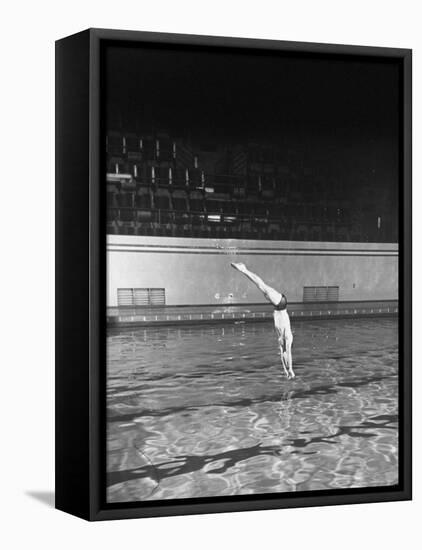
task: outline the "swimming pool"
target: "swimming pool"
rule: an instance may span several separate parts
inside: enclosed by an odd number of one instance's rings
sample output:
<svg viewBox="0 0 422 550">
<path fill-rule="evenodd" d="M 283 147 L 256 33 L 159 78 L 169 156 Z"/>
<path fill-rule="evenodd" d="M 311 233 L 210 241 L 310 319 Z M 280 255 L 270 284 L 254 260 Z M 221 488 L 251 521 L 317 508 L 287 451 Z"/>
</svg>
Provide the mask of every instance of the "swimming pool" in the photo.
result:
<svg viewBox="0 0 422 550">
<path fill-rule="evenodd" d="M 109 331 L 107 341 L 107 502 L 119 502 L 364 487 L 397 484 L 398 477 L 398 320 L 378 318 L 293 323 L 294 340 L 293 356 L 296 379 L 288 381 L 282 373 L 273 326 L 270 322 L 189 327 L 183 326 Z"/>
</svg>

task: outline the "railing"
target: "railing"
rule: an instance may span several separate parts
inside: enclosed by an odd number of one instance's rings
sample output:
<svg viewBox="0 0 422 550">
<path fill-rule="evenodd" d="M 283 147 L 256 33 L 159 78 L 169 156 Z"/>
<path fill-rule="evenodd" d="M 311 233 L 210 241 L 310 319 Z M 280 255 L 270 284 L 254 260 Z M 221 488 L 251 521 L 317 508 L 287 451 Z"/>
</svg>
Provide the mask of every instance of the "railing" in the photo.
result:
<svg viewBox="0 0 422 550">
<path fill-rule="evenodd" d="M 232 212 L 212 210 L 191 211 L 187 210 L 115 206 L 107 209 L 108 232 L 113 233 L 127 234 L 179 236 L 177 235 L 231 238 L 246 238 L 276 240 L 283 240 L 357 242 L 395 242 L 385 231 L 382 235 L 378 232 L 366 233 L 357 231 L 350 223 L 318 220 L 318 222 L 296 218 L 291 214 L 285 217 L 282 211 L 279 217 L 271 217 L 267 211 L 267 215 L 254 213 L 243 213 L 236 210 Z"/>
<path fill-rule="evenodd" d="M 311 218 L 304 215 L 298 216 L 294 215 L 294 208 L 285 209 L 281 208 L 278 216 L 270 212 L 268 208 L 264 211 L 253 211 L 247 212 L 243 211 L 241 205 L 237 204 L 230 209 L 224 206 L 217 208 L 207 208 L 206 201 L 204 210 L 187 210 L 172 208 L 151 208 L 151 206 L 109 206 L 108 210 L 116 221 L 130 219 L 137 220 L 136 214 L 140 212 L 144 213 L 150 213 L 151 217 L 159 221 L 161 217 L 175 216 L 189 218 L 188 223 L 192 223 L 192 217 L 201 217 L 209 220 L 213 223 L 218 222 L 235 223 L 262 223 L 269 224 L 294 223 L 297 225 L 307 225 L 310 229 L 313 227 L 325 228 L 334 227 L 351 228 L 352 224 L 344 220 L 332 220 Z M 131 213 L 134 214 L 131 218 Z"/>
<path fill-rule="evenodd" d="M 277 190 L 276 187 L 269 187 L 253 180 L 245 176 L 229 174 L 213 173 L 206 173 L 200 170 L 187 168 L 183 173 L 183 175 L 177 174 L 174 170 L 164 174 L 160 173 L 157 166 L 155 171 L 147 174 L 140 173 L 140 168 L 136 176 L 131 170 L 126 167 L 125 169 L 121 168 L 120 173 L 108 172 L 107 177 L 110 183 L 118 184 L 120 179 L 131 178 L 135 186 L 149 186 L 175 188 L 184 189 L 188 188 L 193 189 L 200 189 L 211 192 L 229 194 L 233 192 L 239 192 L 240 189 L 253 193 L 272 190 Z"/>
</svg>

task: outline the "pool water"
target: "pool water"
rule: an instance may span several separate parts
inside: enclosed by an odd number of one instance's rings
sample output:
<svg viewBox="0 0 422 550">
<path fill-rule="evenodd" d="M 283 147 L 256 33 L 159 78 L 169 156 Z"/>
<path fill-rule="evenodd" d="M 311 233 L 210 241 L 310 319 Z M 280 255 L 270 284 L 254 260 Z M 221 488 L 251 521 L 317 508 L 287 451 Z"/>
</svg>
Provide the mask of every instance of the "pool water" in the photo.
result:
<svg viewBox="0 0 422 550">
<path fill-rule="evenodd" d="M 288 381 L 282 372 L 274 329 L 270 322 L 189 327 L 109 330 L 107 342 L 107 502 L 120 502 L 267 493 L 393 485 L 398 482 L 398 321 L 394 318 L 293 322 L 293 361 L 296 378 Z"/>
</svg>

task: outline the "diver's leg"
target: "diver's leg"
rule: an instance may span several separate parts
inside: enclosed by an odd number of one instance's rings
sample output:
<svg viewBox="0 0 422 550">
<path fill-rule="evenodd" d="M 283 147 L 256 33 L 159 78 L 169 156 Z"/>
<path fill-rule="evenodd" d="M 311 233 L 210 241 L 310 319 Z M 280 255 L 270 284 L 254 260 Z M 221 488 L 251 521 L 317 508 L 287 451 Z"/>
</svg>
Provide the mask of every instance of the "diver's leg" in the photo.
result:
<svg viewBox="0 0 422 550">
<path fill-rule="evenodd" d="M 285 374 L 288 379 L 290 378 L 290 374 L 288 368 L 288 363 L 285 333 L 285 327 L 283 326 L 282 319 L 280 315 L 274 313 L 274 326 L 277 336 L 280 354 L 280 360 Z"/>
<path fill-rule="evenodd" d="M 240 272 L 247 276 L 259 289 L 265 296 L 273 305 L 278 305 L 282 298 L 282 294 L 265 283 L 261 277 L 249 270 L 247 268 L 244 263 L 235 263 L 231 263 L 232 267 L 236 269 Z"/>
<path fill-rule="evenodd" d="M 282 367 L 287 378 L 290 378 L 288 367 L 286 347 L 285 333 L 283 327 L 279 325 L 279 319 L 274 317 L 274 325 L 277 335 L 280 354 L 280 358 Z"/>
<path fill-rule="evenodd" d="M 279 337 L 279 343 L 280 353 L 281 363 L 285 374 L 288 379 L 290 378 L 290 373 L 288 367 L 288 363 L 287 352 L 285 348 L 284 339 L 284 337 Z"/>
<path fill-rule="evenodd" d="M 293 336 L 291 334 L 286 337 L 286 356 L 287 366 L 290 378 L 295 378 L 295 374 L 293 370 L 292 351 Z"/>
</svg>

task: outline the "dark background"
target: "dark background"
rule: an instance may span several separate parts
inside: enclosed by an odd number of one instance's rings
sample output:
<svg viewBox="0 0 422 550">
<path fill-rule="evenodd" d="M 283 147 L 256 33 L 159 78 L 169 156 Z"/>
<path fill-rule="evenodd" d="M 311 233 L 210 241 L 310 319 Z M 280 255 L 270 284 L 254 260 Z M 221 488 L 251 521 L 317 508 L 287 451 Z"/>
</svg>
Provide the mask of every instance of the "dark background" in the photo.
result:
<svg viewBox="0 0 422 550">
<path fill-rule="evenodd" d="M 143 131 L 157 128 L 169 131 L 173 134 L 196 138 L 237 141 L 260 140 L 267 142 L 287 141 L 292 146 L 305 148 L 309 154 L 314 147 L 318 155 L 328 147 L 327 153 L 335 153 L 340 166 L 354 151 L 362 153 L 361 162 L 373 168 L 388 163 L 391 170 L 397 170 L 397 139 L 399 112 L 398 84 L 399 80 L 398 64 L 394 63 L 366 60 L 344 60 L 317 57 L 307 58 L 289 55 L 216 52 L 203 51 L 109 47 L 107 61 L 107 104 L 108 128 L 129 131 Z"/>
<path fill-rule="evenodd" d="M 328 176 L 342 184 L 339 193 L 346 193 L 352 209 L 356 211 L 372 197 L 378 197 L 383 206 L 371 205 L 373 220 L 379 213 L 392 228 L 397 226 L 399 175 L 399 64 L 393 60 L 365 57 L 309 56 L 281 53 L 217 49 L 149 46 L 143 43 L 142 47 L 108 47 L 106 61 L 106 131 L 145 133 L 161 131 L 197 144 L 205 149 L 215 143 L 225 146 L 252 142 L 279 146 L 294 153 L 304 171 L 321 177 Z"/>
</svg>

